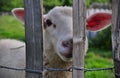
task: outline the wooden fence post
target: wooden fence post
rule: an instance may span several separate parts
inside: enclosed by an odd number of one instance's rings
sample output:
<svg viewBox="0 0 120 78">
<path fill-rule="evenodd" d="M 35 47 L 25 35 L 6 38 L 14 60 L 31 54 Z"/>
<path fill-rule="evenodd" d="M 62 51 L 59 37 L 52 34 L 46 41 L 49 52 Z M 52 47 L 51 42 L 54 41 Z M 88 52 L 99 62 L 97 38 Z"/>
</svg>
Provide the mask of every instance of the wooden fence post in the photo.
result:
<svg viewBox="0 0 120 78">
<path fill-rule="evenodd" d="M 86 14 L 85 10 L 86 8 L 86 4 L 85 6 L 86 2 L 85 0 L 73 0 L 73 42 L 75 42 L 76 44 L 73 45 L 73 67 L 78 67 L 83 68 L 83 70 L 76 70 L 73 68 L 73 78 L 84 78 L 84 59 L 85 47 L 84 48 L 85 42 L 85 37 L 86 39 L 85 34 L 85 27 L 86 23 L 85 22 Z M 79 43 L 79 41 L 80 39 L 81 41 Z M 76 41 L 78 41 L 77 44 Z"/>
<path fill-rule="evenodd" d="M 113 54 L 114 59 L 115 73 L 115 78 L 120 78 L 120 0 L 112 0 L 112 10 L 113 16 L 112 25 L 113 23 L 112 28 L 112 40 Z"/>
<path fill-rule="evenodd" d="M 39 70 L 43 70 L 43 41 L 42 26 L 42 0 L 24 0 L 25 10 L 25 22 L 26 38 L 26 68 L 29 69 Z M 42 72 L 41 74 L 35 73 L 26 72 L 26 78 L 42 78 Z"/>
</svg>

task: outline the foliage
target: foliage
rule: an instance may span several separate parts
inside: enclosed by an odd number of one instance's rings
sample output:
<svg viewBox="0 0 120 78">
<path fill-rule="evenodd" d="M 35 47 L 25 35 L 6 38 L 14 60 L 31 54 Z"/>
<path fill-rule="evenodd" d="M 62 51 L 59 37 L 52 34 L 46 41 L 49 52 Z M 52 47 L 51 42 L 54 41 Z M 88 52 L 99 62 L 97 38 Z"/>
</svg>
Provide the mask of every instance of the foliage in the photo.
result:
<svg viewBox="0 0 120 78">
<path fill-rule="evenodd" d="M 47 11 L 55 6 L 58 6 L 63 5 L 64 1 L 65 0 L 50 0 L 52 1 L 48 0 L 44 0 L 43 3 L 45 10 Z"/>
<path fill-rule="evenodd" d="M 104 68 L 113 67 L 112 52 L 111 51 L 107 51 L 96 48 L 89 48 L 85 58 L 85 67 L 88 68 Z M 100 71 L 86 72 L 85 74 L 85 78 L 109 78 L 107 77 L 111 78 L 114 78 L 114 74 L 113 71 L 107 70 L 109 71 Z"/>
<path fill-rule="evenodd" d="M 92 3 L 98 2 L 96 3 L 111 3 L 112 0 L 86 0 L 86 4 L 88 8 Z"/>
<path fill-rule="evenodd" d="M 99 31 L 96 37 L 89 41 L 90 47 L 94 47 L 107 50 L 112 50 L 112 46 L 111 37 L 111 27 L 108 28 L 104 30 L 100 31 Z"/>
<path fill-rule="evenodd" d="M 23 0 L 0 0 L 0 11 L 12 11 L 10 10 L 16 7 L 23 7 L 24 3 L 23 5 Z M 43 3 L 44 7 L 47 11 L 55 6 L 61 6 L 59 5 L 65 6 L 63 5 L 71 6 L 72 4 L 72 0 L 43 0 Z M 94 2 L 107 3 L 112 1 L 110 0 L 86 0 L 86 4 L 88 8 L 90 5 L 91 4 Z"/>
<path fill-rule="evenodd" d="M 54 0 L 48 1 L 50 0 L 44 0 L 43 3 L 43 5 L 46 11 L 47 11 L 54 7 L 55 6 L 68 6 L 72 5 L 72 0 Z"/>
<path fill-rule="evenodd" d="M 104 53 L 103 56 L 99 55 L 99 53 L 97 53 L 98 51 L 102 54 L 104 52 L 108 53 L 108 56 L 110 53 L 111 56 L 112 52 L 111 55 L 110 52 L 104 51 L 99 50 L 101 49 L 95 50 L 97 49 L 91 49 L 93 50 L 89 50 L 86 56 L 85 61 L 85 67 L 87 68 L 91 68 L 89 69 L 94 68 L 104 68 L 113 67 L 113 63 L 112 59 L 108 58 L 107 57 L 105 54 L 106 58 L 105 56 L 103 59 Z M 85 78 L 114 78 L 114 74 L 113 71 L 107 70 L 109 71 L 96 71 L 88 72 L 90 71 L 86 72 L 85 73 Z"/>
<path fill-rule="evenodd" d="M 23 0 L 0 0 L 0 11 L 12 11 L 10 10 L 16 7 L 23 7 L 24 3 L 23 5 Z M 72 0 L 43 0 L 43 6 L 44 6 L 46 10 L 48 10 L 54 7 L 54 6 L 67 5 L 68 6 L 72 5 Z"/>
<path fill-rule="evenodd" d="M 0 0 L 0 11 L 11 11 L 12 8 L 19 7 L 23 7 L 23 0 Z"/>
</svg>

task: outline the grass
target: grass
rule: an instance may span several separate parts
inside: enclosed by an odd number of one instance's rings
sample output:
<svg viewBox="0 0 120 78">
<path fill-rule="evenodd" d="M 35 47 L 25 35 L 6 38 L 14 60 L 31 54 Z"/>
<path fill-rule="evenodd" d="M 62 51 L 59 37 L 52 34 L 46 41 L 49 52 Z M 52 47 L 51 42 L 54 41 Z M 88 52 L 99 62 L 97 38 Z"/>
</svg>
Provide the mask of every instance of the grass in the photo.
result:
<svg viewBox="0 0 120 78">
<path fill-rule="evenodd" d="M 15 20 L 17 19 L 12 16 L 0 16 L 0 38 L 13 38 L 21 40 L 24 40 L 24 28 L 22 24 L 17 20 Z"/>
<path fill-rule="evenodd" d="M 113 67 L 113 63 L 112 58 L 111 59 L 112 53 L 109 51 L 105 51 L 97 49 L 92 48 L 92 49 L 89 50 L 86 56 L 85 63 L 85 67 L 88 68 L 104 68 Z M 107 71 L 100 71 L 86 72 L 85 77 L 88 78 L 114 78 L 114 76 L 113 71 L 107 70 L 109 71 L 105 70 Z"/>
<path fill-rule="evenodd" d="M 0 16 L 0 38 L 13 38 L 21 40 L 24 40 L 24 26 L 12 16 Z M 88 68 L 100 68 L 109 67 L 113 67 L 112 55 L 111 51 L 107 51 L 94 48 L 90 48 L 87 53 L 86 57 L 85 58 L 85 67 Z M 113 72 L 111 71 L 94 71 L 92 72 L 86 72 L 85 75 L 86 78 L 114 78 Z"/>
</svg>

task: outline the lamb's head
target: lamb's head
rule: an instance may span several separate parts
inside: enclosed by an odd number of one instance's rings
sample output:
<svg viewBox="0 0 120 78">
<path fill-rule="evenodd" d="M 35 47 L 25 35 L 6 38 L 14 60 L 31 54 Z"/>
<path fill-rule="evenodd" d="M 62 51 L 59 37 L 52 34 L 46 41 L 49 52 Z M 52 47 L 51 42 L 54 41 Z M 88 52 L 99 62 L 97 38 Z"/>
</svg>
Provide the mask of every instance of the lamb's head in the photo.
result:
<svg viewBox="0 0 120 78">
<path fill-rule="evenodd" d="M 55 53 L 64 61 L 71 61 L 72 59 L 72 57 L 73 43 L 74 45 L 73 40 L 73 29 L 72 8 L 70 7 L 56 7 L 51 10 L 45 15 L 43 17 L 44 27 L 43 25 L 44 34 L 44 38 L 45 50 L 50 50 L 51 46 L 52 47 Z M 107 27 L 111 22 L 111 20 L 112 16 L 110 11 L 106 10 L 90 10 L 92 9 L 88 10 L 87 15 L 87 22 L 86 26 L 87 30 L 94 31 L 98 31 Z M 24 22 L 24 9 L 21 9 L 17 8 L 12 11 L 15 16 L 20 20 L 23 22 Z M 86 38 L 86 40 L 85 48 L 87 51 L 87 45 L 88 43 Z"/>
<path fill-rule="evenodd" d="M 49 39 L 51 43 L 54 48 L 56 53 L 60 56 L 60 58 L 64 60 L 64 61 L 71 60 L 72 56 L 73 42 L 72 37 L 73 37 L 72 33 L 73 33 L 72 25 L 73 27 L 72 20 L 72 8 L 70 7 L 55 7 L 55 8 L 48 12 L 49 13 L 45 15 L 44 18 L 44 22 L 45 34 L 48 38 L 49 35 Z"/>
</svg>

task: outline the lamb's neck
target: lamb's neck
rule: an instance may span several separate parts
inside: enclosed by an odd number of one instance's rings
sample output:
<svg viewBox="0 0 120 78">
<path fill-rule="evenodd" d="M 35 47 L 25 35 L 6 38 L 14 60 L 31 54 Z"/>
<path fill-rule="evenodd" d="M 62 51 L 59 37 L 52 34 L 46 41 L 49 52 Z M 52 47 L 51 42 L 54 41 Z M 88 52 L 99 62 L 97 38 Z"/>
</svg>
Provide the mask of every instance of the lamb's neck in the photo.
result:
<svg viewBox="0 0 120 78">
<path fill-rule="evenodd" d="M 49 59 L 48 60 L 48 65 L 47 66 L 55 68 L 67 68 L 71 66 L 71 62 L 65 62 L 60 59 L 57 58 L 53 58 L 53 60 Z"/>
<path fill-rule="evenodd" d="M 59 56 L 53 52 L 49 52 L 47 53 L 51 53 L 46 56 L 48 57 L 45 57 L 44 61 L 45 59 L 45 64 L 44 62 L 45 67 L 56 68 L 68 68 L 73 64 L 70 62 L 65 62 L 62 60 L 61 60 Z M 43 78 L 71 78 L 71 72 L 61 71 L 55 71 L 49 72 L 51 71 L 46 71 L 44 74 L 45 77 Z M 54 53 L 54 54 L 50 54 L 52 53 Z"/>
<path fill-rule="evenodd" d="M 44 59 L 46 63 L 45 66 L 47 66 L 57 68 L 66 68 L 67 66 L 67 68 L 71 66 L 72 62 L 71 61 L 67 62 L 62 60 L 58 55 L 56 52 L 47 52 L 43 55 L 46 56 L 44 58 L 46 59 Z M 48 50 L 51 51 L 53 50 Z"/>
</svg>

